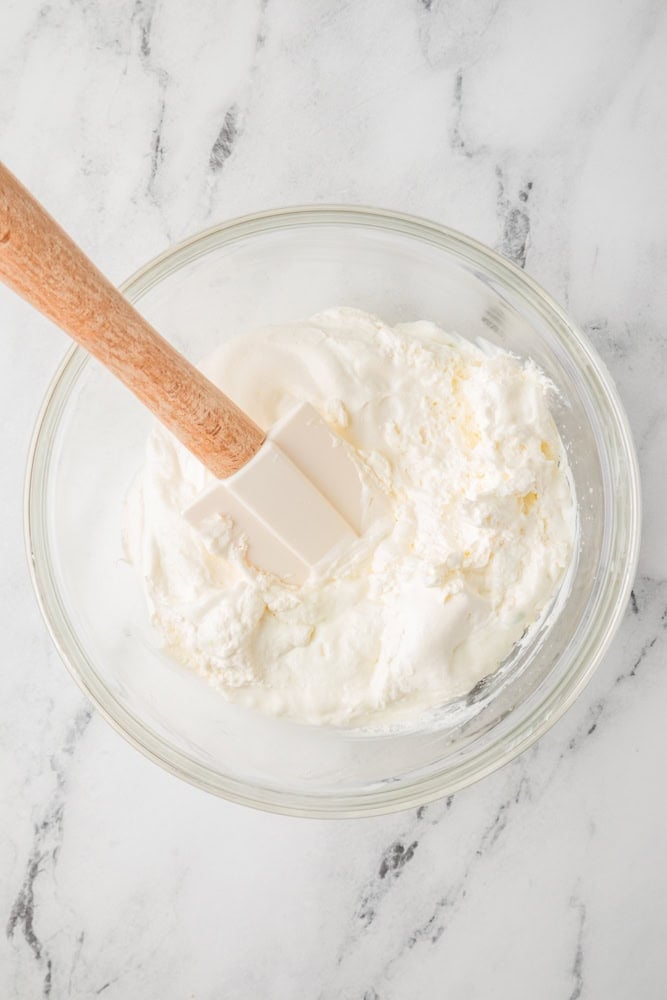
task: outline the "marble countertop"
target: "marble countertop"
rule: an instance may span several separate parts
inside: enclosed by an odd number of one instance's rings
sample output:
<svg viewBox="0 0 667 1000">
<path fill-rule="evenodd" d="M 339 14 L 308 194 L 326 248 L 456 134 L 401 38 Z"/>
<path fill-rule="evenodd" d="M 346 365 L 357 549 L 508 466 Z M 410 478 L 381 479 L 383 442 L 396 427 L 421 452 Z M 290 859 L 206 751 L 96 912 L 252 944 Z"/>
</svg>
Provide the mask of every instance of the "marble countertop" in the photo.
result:
<svg viewBox="0 0 667 1000">
<path fill-rule="evenodd" d="M 0 294 L 1 598 L 5 650 L 0 683 L 0 996 L 167 1000 L 311 997 L 398 1000 L 426 997 L 584 1000 L 664 997 L 667 975 L 666 618 L 667 533 L 664 528 L 667 322 L 667 7 L 652 0 L 477 1 L 463 6 L 440 0 L 200 0 L 5 0 L 0 10 L 0 154 L 116 281 L 174 242 L 223 218 L 282 204 L 326 201 L 376 204 L 444 221 L 498 248 L 546 286 L 583 325 L 614 375 L 631 420 L 642 468 L 645 524 L 639 574 L 621 631 L 587 690 L 568 714 L 529 752 L 482 783 L 429 807 L 373 820 L 309 821 L 264 815 L 217 800 L 176 780 L 132 750 L 89 706 L 59 662 L 33 600 L 22 542 L 22 483 L 28 443 L 43 394 L 67 341 L 7 293 Z"/>
</svg>

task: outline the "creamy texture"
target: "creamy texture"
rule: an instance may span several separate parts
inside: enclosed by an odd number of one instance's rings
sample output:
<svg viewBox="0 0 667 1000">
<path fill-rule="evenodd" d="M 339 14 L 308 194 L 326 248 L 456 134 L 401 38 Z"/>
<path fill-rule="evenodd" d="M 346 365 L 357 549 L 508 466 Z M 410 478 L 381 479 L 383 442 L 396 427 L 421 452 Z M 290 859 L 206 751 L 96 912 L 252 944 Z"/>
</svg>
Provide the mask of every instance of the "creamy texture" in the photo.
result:
<svg viewBox="0 0 667 1000">
<path fill-rule="evenodd" d="M 202 368 L 263 427 L 269 427 L 299 400 L 307 400 L 351 444 L 390 500 L 394 515 L 359 542 L 327 576 L 293 588 L 245 563 L 244 541 L 228 518 L 213 517 L 200 534 L 183 519 L 181 512 L 213 478 L 160 426 L 151 433 L 146 465 L 128 496 L 125 524 L 126 553 L 141 573 L 151 616 L 171 653 L 237 703 L 310 723 L 356 724 L 394 722 L 463 694 L 496 669 L 553 598 L 573 553 L 576 511 L 566 456 L 548 406 L 552 388 L 539 369 L 479 339 L 475 344 L 424 321 L 391 327 L 358 310 L 334 309 L 289 327 L 272 327 L 226 343 Z"/>
</svg>

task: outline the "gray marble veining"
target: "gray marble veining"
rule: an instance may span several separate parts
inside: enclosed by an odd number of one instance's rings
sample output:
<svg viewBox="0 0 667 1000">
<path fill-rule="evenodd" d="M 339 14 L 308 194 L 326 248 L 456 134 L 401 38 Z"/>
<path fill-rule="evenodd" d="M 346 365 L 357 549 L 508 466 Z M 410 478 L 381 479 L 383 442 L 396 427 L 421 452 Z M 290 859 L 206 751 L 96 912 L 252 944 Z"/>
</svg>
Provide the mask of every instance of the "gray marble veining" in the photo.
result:
<svg viewBox="0 0 667 1000">
<path fill-rule="evenodd" d="M 534 997 L 574 1000 L 662 997 L 667 979 L 667 806 L 664 795 L 667 593 L 665 358 L 667 354 L 667 132 L 665 120 L 667 10 L 661 2 L 487 0 L 459 6 L 441 0 L 320 0 L 282 4 L 270 0 L 208 0 L 188 5 L 172 0 L 9 0 L 0 11 L 0 149 L 2 157 L 28 183 L 113 278 L 120 280 L 168 244 L 220 219 L 276 205 L 320 201 L 376 204 L 435 218 L 490 243 L 545 285 L 582 323 L 616 380 L 633 427 L 642 467 L 645 526 L 639 573 L 621 631 L 586 692 L 549 734 L 513 764 L 471 789 L 419 810 L 373 820 L 326 822 L 269 817 L 223 803 L 178 782 L 132 751 L 89 707 L 62 668 L 42 626 L 29 583 L 22 542 L 22 480 L 29 439 L 41 398 L 66 341 L 1 288 L 0 436 L 5 468 L 0 484 L 4 669 L 0 675 L 0 997 L 210 1000 L 235 997 L 399 1000 L 416 997 Z"/>
</svg>

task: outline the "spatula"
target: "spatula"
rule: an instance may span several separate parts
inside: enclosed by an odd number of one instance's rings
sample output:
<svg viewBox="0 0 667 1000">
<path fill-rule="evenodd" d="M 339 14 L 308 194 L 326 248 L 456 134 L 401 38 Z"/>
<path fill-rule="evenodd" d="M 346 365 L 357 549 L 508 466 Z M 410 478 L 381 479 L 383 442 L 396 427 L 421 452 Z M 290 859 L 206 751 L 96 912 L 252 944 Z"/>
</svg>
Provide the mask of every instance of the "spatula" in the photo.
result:
<svg viewBox="0 0 667 1000">
<path fill-rule="evenodd" d="M 314 571 L 337 557 L 379 517 L 387 513 L 387 500 L 363 472 L 352 448 L 337 436 L 309 403 L 300 403 L 266 434 L 240 408 L 160 336 L 103 275 L 13 175 L 0 163 L 0 279 L 77 341 L 117 376 L 219 481 L 183 513 L 196 527 L 215 515 L 229 515 L 248 539 L 247 559 L 257 567 L 299 585 Z"/>
</svg>

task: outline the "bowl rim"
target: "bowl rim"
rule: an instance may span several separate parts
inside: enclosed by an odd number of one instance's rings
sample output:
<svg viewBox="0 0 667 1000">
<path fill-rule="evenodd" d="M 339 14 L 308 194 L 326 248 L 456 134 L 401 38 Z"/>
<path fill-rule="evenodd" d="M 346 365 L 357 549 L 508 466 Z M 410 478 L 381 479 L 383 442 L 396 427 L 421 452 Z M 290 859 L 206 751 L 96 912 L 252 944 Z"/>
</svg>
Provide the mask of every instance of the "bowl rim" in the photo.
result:
<svg viewBox="0 0 667 1000">
<path fill-rule="evenodd" d="M 612 417 L 624 466 L 626 495 L 625 556 L 621 571 L 614 574 L 613 591 L 591 649 L 580 651 L 567 675 L 509 732 L 502 732 L 476 755 L 446 771 L 425 776 L 412 783 L 339 796 L 298 794 L 246 784 L 193 761 L 147 728 L 114 697 L 99 679 L 60 603 L 57 587 L 51 575 L 47 547 L 39 544 L 41 528 L 43 473 L 48 463 L 51 429 L 57 422 L 59 408 L 66 402 L 72 382 L 90 356 L 79 346 L 70 347 L 52 379 L 39 411 L 28 452 L 24 494 L 24 535 L 30 573 L 40 611 L 52 640 L 69 673 L 108 723 L 139 751 L 171 773 L 200 788 L 237 803 L 274 813 L 315 818 L 366 817 L 419 806 L 464 788 L 508 763 L 535 742 L 564 714 L 583 690 L 609 647 L 625 609 L 636 571 L 641 533 L 641 495 L 638 463 L 629 423 L 612 378 L 582 330 L 538 283 L 513 263 L 484 244 L 450 227 L 413 215 L 361 205 L 312 204 L 271 209 L 226 220 L 194 234 L 166 249 L 134 272 L 118 287 L 132 302 L 174 270 L 217 247 L 250 236 L 309 225 L 344 224 L 395 232 L 425 241 L 476 264 L 528 299 L 557 330 L 587 363 L 588 374 L 593 373 Z"/>
</svg>

